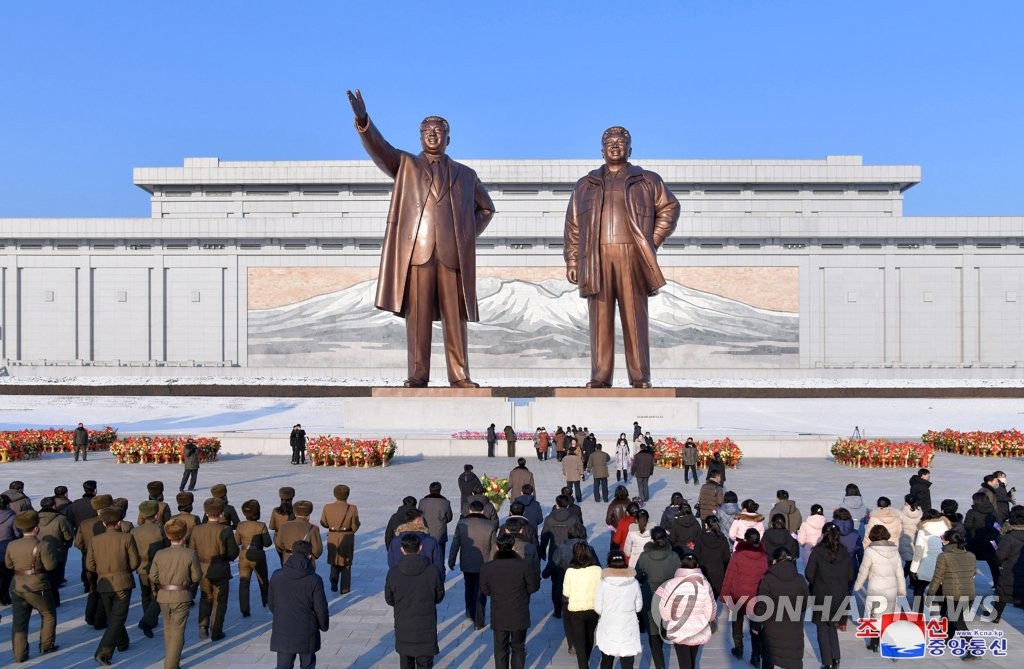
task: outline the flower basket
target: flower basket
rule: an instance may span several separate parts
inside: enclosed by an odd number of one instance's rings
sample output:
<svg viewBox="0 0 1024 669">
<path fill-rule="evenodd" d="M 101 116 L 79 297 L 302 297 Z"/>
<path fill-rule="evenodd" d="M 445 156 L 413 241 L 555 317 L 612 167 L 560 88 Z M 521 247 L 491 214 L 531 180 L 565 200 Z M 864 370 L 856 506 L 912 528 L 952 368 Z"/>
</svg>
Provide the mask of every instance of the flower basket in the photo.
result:
<svg viewBox="0 0 1024 669">
<path fill-rule="evenodd" d="M 133 435 L 113 442 L 109 448 L 118 463 L 143 463 L 170 464 L 183 462 L 183 453 L 186 442 L 191 438 L 196 445 L 200 462 L 216 462 L 221 445 L 219 439 L 202 437 Z"/>
<path fill-rule="evenodd" d="M 990 432 L 977 431 L 963 432 L 947 429 L 940 431 L 929 431 L 922 436 L 922 441 L 940 451 L 978 457 L 1024 457 L 1024 433 L 1015 429 Z"/>
<path fill-rule="evenodd" d="M 308 440 L 306 450 L 314 466 L 357 467 L 366 468 L 378 466 L 387 466 L 395 455 L 397 448 L 396 444 L 392 438 L 386 437 L 380 439 L 358 440 L 327 435 L 320 435 Z"/>
<path fill-rule="evenodd" d="M 712 459 L 715 452 L 719 452 L 724 463 L 727 468 L 737 468 L 743 456 L 741 448 L 729 438 L 724 438 L 711 441 L 695 441 L 698 451 L 697 464 L 698 469 L 706 469 L 708 462 Z M 660 466 L 666 468 L 682 468 L 682 449 L 686 440 L 674 437 L 666 437 L 655 442 L 654 454 L 656 463 Z"/>
<path fill-rule="evenodd" d="M 884 440 L 846 439 L 838 439 L 830 449 L 836 463 L 857 468 L 913 468 L 928 467 L 934 455 L 934 449 L 928 444 L 912 442 L 892 442 Z"/>
</svg>

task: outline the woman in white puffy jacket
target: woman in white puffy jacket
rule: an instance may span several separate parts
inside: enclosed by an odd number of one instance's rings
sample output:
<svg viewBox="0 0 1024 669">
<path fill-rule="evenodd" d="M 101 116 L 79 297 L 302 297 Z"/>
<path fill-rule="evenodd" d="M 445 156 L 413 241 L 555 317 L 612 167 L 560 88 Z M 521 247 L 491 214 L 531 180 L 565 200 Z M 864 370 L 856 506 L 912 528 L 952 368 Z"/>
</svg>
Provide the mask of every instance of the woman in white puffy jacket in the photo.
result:
<svg viewBox="0 0 1024 669">
<path fill-rule="evenodd" d="M 896 611 L 898 597 L 906 597 L 906 581 L 898 549 L 895 543 L 891 541 L 889 531 L 882 525 L 874 526 L 868 536 L 870 543 L 864 550 L 864 556 L 853 588 L 855 592 L 866 585 L 865 618 L 878 618 L 884 613 L 892 613 Z M 878 650 L 878 639 L 873 639 L 869 645 L 872 650 Z"/>
<path fill-rule="evenodd" d="M 611 551 L 608 558 L 608 567 L 602 571 L 602 578 L 595 597 L 594 609 L 600 616 L 595 634 L 595 644 L 602 654 L 601 669 L 612 669 L 617 658 L 622 669 L 633 669 L 635 656 L 642 652 L 640 636 L 639 619 L 637 615 L 643 608 L 643 596 L 634 570 L 627 566 L 625 555 L 620 551 Z"/>
<path fill-rule="evenodd" d="M 923 596 L 933 576 L 938 555 L 942 550 L 942 538 L 946 531 L 952 528 L 950 522 L 935 509 L 923 510 L 914 541 L 914 552 L 910 568 L 913 587 L 915 610 L 923 610 Z"/>
<path fill-rule="evenodd" d="M 636 516 L 637 522 L 629 526 L 627 536 L 623 545 L 623 551 L 627 557 L 628 565 L 635 568 L 638 559 L 643 553 L 644 548 L 651 540 L 651 535 L 649 525 L 649 515 L 648 511 L 641 509 Z"/>
<path fill-rule="evenodd" d="M 616 481 L 628 482 L 628 476 L 631 464 L 631 450 L 627 439 L 625 433 L 621 433 L 617 441 L 615 448 Z"/>
<path fill-rule="evenodd" d="M 797 533 L 797 540 L 801 548 L 801 556 L 804 564 L 806 565 L 812 550 L 819 542 L 821 538 L 823 528 L 827 520 L 823 514 L 823 507 L 819 504 L 813 504 L 810 509 L 810 514 L 801 524 Z"/>
</svg>

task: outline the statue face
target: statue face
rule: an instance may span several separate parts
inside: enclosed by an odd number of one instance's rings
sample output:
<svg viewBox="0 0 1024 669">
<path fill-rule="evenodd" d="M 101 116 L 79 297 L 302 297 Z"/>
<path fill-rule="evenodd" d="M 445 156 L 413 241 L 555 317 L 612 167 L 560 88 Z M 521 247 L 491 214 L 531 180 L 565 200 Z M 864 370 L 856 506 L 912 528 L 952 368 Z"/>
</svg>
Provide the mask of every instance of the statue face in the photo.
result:
<svg viewBox="0 0 1024 669">
<path fill-rule="evenodd" d="M 444 154 L 447 146 L 450 142 L 450 138 L 446 129 L 443 123 L 438 121 L 426 121 L 421 125 L 420 132 L 421 145 L 424 151 L 429 154 L 436 155 Z"/>
<path fill-rule="evenodd" d="M 631 142 L 621 135 L 612 135 L 605 138 L 602 142 L 602 155 L 607 165 L 621 165 L 626 163 L 631 153 Z"/>
</svg>

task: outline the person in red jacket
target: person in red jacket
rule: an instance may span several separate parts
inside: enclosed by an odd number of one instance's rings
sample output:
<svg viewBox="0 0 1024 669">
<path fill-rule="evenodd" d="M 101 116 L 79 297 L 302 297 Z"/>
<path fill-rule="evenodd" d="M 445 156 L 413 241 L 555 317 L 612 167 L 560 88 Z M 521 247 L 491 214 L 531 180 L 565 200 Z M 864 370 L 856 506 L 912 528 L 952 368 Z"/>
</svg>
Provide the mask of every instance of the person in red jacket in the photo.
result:
<svg viewBox="0 0 1024 669">
<path fill-rule="evenodd" d="M 720 599 L 731 610 L 732 624 L 732 634 L 734 646 L 732 653 L 735 657 L 743 659 L 743 619 L 753 611 L 754 598 L 758 595 L 760 584 L 768 568 L 768 562 L 759 531 L 755 528 L 749 528 L 745 533 L 743 539 L 737 542 L 734 553 L 728 564 L 722 588 Z M 760 666 L 761 649 L 760 630 L 761 625 L 752 620 L 750 624 L 751 646 L 751 663 L 755 666 Z"/>
<path fill-rule="evenodd" d="M 641 508 L 641 504 L 637 497 L 627 505 L 627 514 L 619 520 L 618 524 L 615 528 L 610 544 L 611 546 L 610 550 L 619 550 L 623 547 L 631 525 L 637 522 L 637 516 Z"/>
</svg>

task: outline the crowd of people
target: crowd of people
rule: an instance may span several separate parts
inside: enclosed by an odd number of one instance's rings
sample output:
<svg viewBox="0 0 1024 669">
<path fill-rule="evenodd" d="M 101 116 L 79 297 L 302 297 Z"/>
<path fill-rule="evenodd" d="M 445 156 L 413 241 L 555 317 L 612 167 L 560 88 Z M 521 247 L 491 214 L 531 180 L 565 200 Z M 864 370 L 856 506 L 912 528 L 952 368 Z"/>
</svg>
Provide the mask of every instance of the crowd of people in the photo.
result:
<svg viewBox="0 0 1024 669">
<path fill-rule="evenodd" d="M 561 620 L 568 651 L 582 667 L 632 667 L 643 653 L 657 669 L 667 666 L 666 651 L 672 652 L 680 669 L 699 666 L 701 647 L 717 634 L 721 610 L 726 608 L 732 654 L 760 667 L 803 667 L 805 618 L 814 624 L 821 666 L 835 669 L 841 662 L 839 636 L 853 617 L 872 618 L 896 611 L 904 597 L 918 611 L 935 602 L 948 621 L 949 640 L 966 627 L 964 606 L 976 599 L 976 565 L 986 563 L 994 595 L 986 617 L 998 623 L 1007 604 L 1024 605 L 1024 506 L 1017 506 L 1003 471 L 985 476 L 965 515 L 952 498 L 933 505 L 929 470 L 920 469 L 902 496 L 879 497 L 871 507 L 852 483 L 838 503 L 801 506 L 780 488 L 767 515 L 756 501 L 725 487 L 726 469 L 717 456 L 699 473 L 693 440 L 684 446 L 684 483 L 699 486 L 694 496 L 675 491 L 662 511 L 650 507 L 651 444 L 636 424 L 632 444 L 623 432 L 610 454 L 586 429 L 560 430 L 547 441 L 538 429 L 537 445 L 554 449 L 565 481 L 546 513 L 525 457 L 509 471 L 509 510 L 489 500 L 471 464 L 457 478 L 458 502 L 445 497 L 442 482 L 431 482 L 424 497 L 407 496 L 388 522 L 383 535 L 388 567 L 383 596 L 394 612 L 395 646 L 403 667 L 432 667 L 439 653 L 437 611 L 449 572 L 462 571 L 465 619 L 476 631 L 491 628 L 494 664 L 499 669 L 525 667 L 531 597 L 548 581 L 552 617 Z M 200 639 L 223 640 L 233 563 L 237 562 L 239 611 L 250 616 L 253 576 L 262 605 L 274 614 L 270 645 L 281 667 L 312 667 L 329 620 L 324 582 L 315 569 L 326 548 L 330 590 L 343 596 L 352 589 L 351 570 L 360 518 L 346 485 L 337 485 L 316 526 L 311 501 L 295 500 L 294 488 L 281 487 L 278 504 L 264 523 L 257 499 L 241 503 L 241 517 L 228 501 L 226 485 L 214 484 L 196 516 L 193 492 L 181 491 L 168 503 L 162 481 L 150 482 L 134 523 L 128 521 L 128 500 L 101 493 L 91 479 L 74 501 L 60 485 L 34 509 L 21 481 L 13 481 L 0 499 L 0 604 L 13 606 L 12 645 L 16 662 L 29 658 L 28 623 L 33 610 L 40 616 L 39 653 L 57 651 L 56 621 L 70 548 L 82 551 L 81 581 L 86 591 L 85 623 L 102 632 L 94 657 L 103 666 L 128 647 L 127 618 L 133 589 L 139 590 L 143 611 L 137 627 L 149 638 L 163 624 L 165 668 L 178 667 L 191 608 L 196 608 Z M 609 551 L 598 551 L 586 527 L 581 480 L 592 478 L 592 495 L 609 533 Z M 275 548 L 280 568 L 269 575 L 267 548 Z M 618 475 L 609 500 L 608 483 L 612 467 Z M 871 639 L 866 650 L 878 651 L 878 639 Z M 630 476 L 638 494 L 629 494 Z"/>
</svg>

